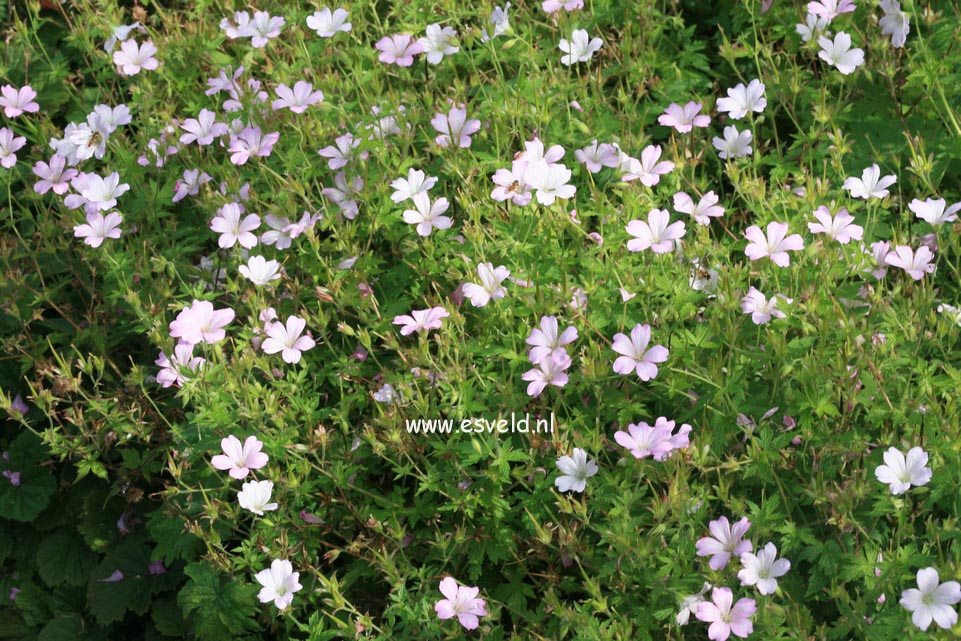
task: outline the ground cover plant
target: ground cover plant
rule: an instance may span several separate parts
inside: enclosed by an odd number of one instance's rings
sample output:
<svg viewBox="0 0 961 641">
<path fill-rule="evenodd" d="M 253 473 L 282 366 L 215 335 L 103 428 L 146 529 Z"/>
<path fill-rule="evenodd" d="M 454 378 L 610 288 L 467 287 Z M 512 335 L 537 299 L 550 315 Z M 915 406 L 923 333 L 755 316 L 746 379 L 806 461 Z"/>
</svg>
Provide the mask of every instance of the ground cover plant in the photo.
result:
<svg viewBox="0 0 961 641">
<path fill-rule="evenodd" d="M 0 63 L 0 274 L 0 475 L 0 639 L 165 639 L 945 639 L 957 636 L 961 587 L 958 327 L 961 323 L 961 10 L 957 2 L 604 0 L 485 3 L 359 0 L 327 6 L 280 2 L 58 2 L 0 3 L 6 45 Z"/>
</svg>

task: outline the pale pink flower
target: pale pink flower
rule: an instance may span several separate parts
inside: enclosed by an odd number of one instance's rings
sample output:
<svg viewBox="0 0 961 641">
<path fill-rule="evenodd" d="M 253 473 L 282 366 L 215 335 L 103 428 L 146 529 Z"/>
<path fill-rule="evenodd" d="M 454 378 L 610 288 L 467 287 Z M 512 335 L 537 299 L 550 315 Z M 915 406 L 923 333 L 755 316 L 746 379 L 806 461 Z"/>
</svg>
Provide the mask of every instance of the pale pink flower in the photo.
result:
<svg viewBox="0 0 961 641">
<path fill-rule="evenodd" d="M 284 17 L 280 16 L 272 16 L 267 12 L 259 11 L 254 13 L 253 18 L 244 26 L 238 28 L 238 37 L 251 37 L 251 45 L 255 48 L 262 48 L 268 43 L 269 39 L 279 36 L 286 21 Z"/>
<path fill-rule="evenodd" d="M 217 216 L 212 219 L 209 228 L 214 231 L 221 234 L 217 244 L 222 248 L 229 248 L 239 243 L 243 247 L 249 249 L 257 245 L 258 239 L 252 232 L 260 226 L 261 220 L 257 214 L 251 214 L 242 218 L 244 211 L 243 207 L 236 203 L 229 203 L 217 210 Z"/>
<path fill-rule="evenodd" d="M 348 182 L 345 172 L 340 172 L 336 174 L 334 179 L 335 187 L 325 188 L 321 192 L 323 196 L 329 199 L 340 208 L 344 216 L 348 219 L 354 219 L 359 212 L 359 206 L 354 197 L 362 191 L 365 185 L 363 178 L 359 176 L 353 178 Z"/>
<path fill-rule="evenodd" d="M 426 35 L 417 40 L 426 55 L 427 62 L 433 65 L 439 64 L 445 56 L 450 56 L 456 53 L 460 50 L 455 44 L 457 36 L 456 32 L 452 27 L 448 26 L 441 27 L 440 23 L 431 24 L 426 27 Z"/>
<path fill-rule="evenodd" d="M 543 160 L 530 163 L 524 173 L 524 178 L 531 189 L 535 190 L 535 195 L 539 203 L 546 206 L 552 205 L 557 198 L 564 199 L 573 198 L 577 188 L 569 183 L 572 173 L 565 165 L 558 163 L 549 164 Z"/>
<path fill-rule="evenodd" d="M 886 259 L 890 249 L 890 244 L 885 241 L 877 241 L 871 244 L 871 256 L 874 264 L 865 269 L 865 271 L 870 271 L 875 278 L 879 280 L 885 277 L 888 265 Z"/>
<path fill-rule="evenodd" d="M 277 110 L 287 108 L 294 113 L 304 113 L 309 106 L 316 104 L 324 100 L 324 95 L 322 91 L 318 90 L 314 90 L 312 84 L 305 81 L 301 80 L 296 82 L 292 89 L 285 84 L 281 84 L 277 86 L 276 91 L 278 98 L 272 102 L 272 109 Z"/>
<path fill-rule="evenodd" d="M 0 128 L 0 166 L 8 169 L 13 167 L 17 161 L 17 157 L 16 152 L 26 145 L 26 138 L 22 136 L 16 136 L 13 131 L 5 127 Z"/>
<path fill-rule="evenodd" d="M 740 598 L 737 603 L 733 605 L 733 593 L 730 589 L 725 587 L 719 588 L 715 587 L 712 591 L 712 601 L 702 601 L 697 605 L 696 617 L 700 620 L 711 624 L 708 631 L 708 638 L 712 641 L 726 641 L 731 634 L 743 638 L 748 637 L 753 631 L 753 624 L 751 618 L 757 611 L 756 602 L 749 598 Z"/>
<path fill-rule="evenodd" d="M 668 174 L 675 168 L 675 163 L 668 161 L 660 161 L 662 150 L 660 145 L 650 145 L 642 151 L 640 161 L 624 154 L 618 159 L 623 162 L 618 166 L 621 167 L 626 160 L 626 173 L 620 177 L 625 182 L 638 179 L 646 186 L 651 187 L 659 183 L 661 175 Z"/>
<path fill-rule="evenodd" d="M 583 9 L 584 5 L 584 0 L 544 0 L 542 3 L 542 8 L 546 13 L 551 14 L 555 13 L 563 9 L 568 12 Z"/>
<path fill-rule="evenodd" d="M 577 339 L 578 335 L 577 329 L 572 326 L 567 327 L 564 331 L 559 334 L 559 326 L 557 318 L 553 316 L 543 316 L 540 322 L 540 327 L 532 330 L 525 342 L 532 347 L 529 353 L 529 360 L 536 365 L 555 354 L 559 357 L 567 351 L 563 346 L 570 344 Z"/>
<path fill-rule="evenodd" d="M 929 274 L 935 272 L 935 265 L 932 261 L 934 255 L 927 246 L 921 245 L 916 252 L 910 246 L 900 245 L 886 255 L 885 261 L 888 266 L 902 268 L 913 280 L 921 280 L 925 273 Z"/>
<path fill-rule="evenodd" d="M 795 28 L 796 32 L 801 36 L 803 42 L 809 42 L 812 38 L 816 38 L 822 35 L 830 36 L 832 34 L 826 29 L 830 23 L 829 19 L 808 12 L 805 23 L 797 24 Z"/>
<path fill-rule="evenodd" d="M 946 200 L 942 198 L 938 199 L 929 198 L 924 201 L 917 199 L 913 199 L 909 205 L 909 209 L 915 213 L 916 217 L 923 220 L 936 227 L 948 222 L 954 222 L 958 220 L 957 212 L 961 210 L 961 202 L 956 203 L 946 208 Z"/>
<path fill-rule="evenodd" d="M 592 173 L 597 173 L 601 171 L 603 167 L 616 167 L 618 164 L 618 157 L 616 149 L 610 143 L 604 143 L 598 144 L 598 140 L 594 139 L 591 144 L 581 149 L 575 150 L 574 154 L 576 159 L 584 165 L 586 169 Z"/>
<path fill-rule="evenodd" d="M 439 329 L 442 325 L 442 319 L 450 316 L 449 312 L 444 308 L 440 306 L 421 310 L 412 310 L 411 315 L 401 315 L 395 316 L 392 322 L 394 324 L 402 325 L 400 332 L 402 336 L 407 336 L 415 331 L 420 332 L 424 332 L 434 329 Z"/>
<path fill-rule="evenodd" d="M 423 53 L 423 49 L 422 45 L 408 34 L 398 34 L 391 36 L 385 36 L 375 44 L 375 48 L 381 52 L 377 58 L 382 62 L 388 64 L 394 64 L 404 67 L 408 67 L 412 65 L 414 60 L 414 56 Z"/>
<path fill-rule="evenodd" d="M 216 122 L 216 113 L 207 109 L 202 109 L 197 118 L 188 118 L 180 125 L 183 130 L 187 132 L 180 137 L 180 142 L 184 144 L 189 144 L 195 142 L 199 145 L 203 146 L 211 144 L 215 139 L 227 134 L 229 130 L 228 126 L 224 123 Z"/>
<path fill-rule="evenodd" d="M 296 364 L 301 360 L 302 352 L 309 350 L 315 346 L 315 341 L 307 335 L 302 335 L 306 325 L 306 320 L 296 316 L 289 316 L 285 324 L 275 321 L 266 325 L 265 330 L 268 337 L 262 341 L 261 347 L 265 353 L 270 354 L 281 352 L 283 360 L 290 364 Z"/>
<path fill-rule="evenodd" d="M 189 195 L 197 195 L 201 186 L 211 181 L 212 177 L 199 169 L 189 169 L 183 171 L 183 177 L 174 184 L 175 193 L 171 200 L 174 204 Z"/>
<path fill-rule="evenodd" d="M 467 283 L 462 286 L 463 295 L 470 299 L 473 307 L 483 307 L 491 300 L 497 300 L 506 296 L 506 289 L 500 284 L 510 275 L 510 271 L 503 265 L 494 268 L 493 264 L 489 262 L 477 264 L 477 269 L 481 284 Z"/>
<path fill-rule="evenodd" d="M 732 555 L 738 557 L 752 549 L 752 542 L 742 539 L 750 527 L 750 522 L 745 516 L 732 526 L 725 515 L 709 523 L 709 530 L 712 536 L 703 537 L 696 542 L 696 550 L 697 556 L 711 556 L 709 567 L 716 571 L 723 569 L 727 564 Z"/>
<path fill-rule="evenodd" d="M 84 238 L 84 243 L 95 248 L 100 246 L 105 239 L 110 238 L 116 239 L 120 237 L 122 231 L 119 226 L 123 220 L 121 214 L 117 212 L 111 212 L 105 216 L 99 211 L 86 213 L 86 224 L 79 225 L 74 227 L 74 236 L 78 238 Z"/>
<path fill-rule="evenodd" d="M 360 145 L 361 140 L 356 138 L 349 132 L 335 139 L 335 146 L 329 146 L 322 149 L 318 150 L 318 154 L 328 159 L 328 167 L 333 170 L 339 169 L 345 167 L 354 157 L 354 149 Z M 360 155 L 362 159 L 366 157 L 366 152 Z"/>
<path fill-rule="evenodd" d="M 439 589 L 445 598 L 437 602 L 434 607 L 439 619 L 446 620 L 456 616 L 460 624 L 467 630 L 475 630 L 479 624 L 479 617 L 487 615 L 485 600 L 478 597 L 479 588 L 459 585 L 452 577 L 446 577 L 440 583 Z"/>
<path fill-rule="evenodd" d="M 15 118 L 24 113 L 35 113 L 39 111 L 39 105 L 34 100 L 38 94 L 28 85 L 17 89 L 10 85 L 3 85 L 0 89 L 0 104 L 4 109 L 4 114 L 9 118 Z"/>
<path fill-rule="evenodd" d="M 675 246 L 686 233 L 685 224 L 681 221 L 670 222 L 670 215 L 667 210 L 653 209 L 649 212 L 647 222 L 636 220 L 629 221 L 626 227 L 628 234 L 635 237 L 627 242 L 628 251 L 636 252 L 651 249 L 654 253 L 661 254 L 671 252 Z"/>
<path fill-rule="evenodd" d="M 171 337 L 178 338 L 187 343 L 196 344 L 203 342 L 214 343 L 224 339 L 227 334 L 223 328 L 233 321 L 236 313 L 230 308 L 215 310 L 212 303 L 208 301 L 194 300 L 189 308 L 185 306 L 175 319 L 169 325 L 169 333 Z"/>
<path fill-rule="evenodd" d="M 709 191 L 700 198 L 699 202 L 695 205 L 692 198 L 685 192 L 679 192 L 673 195 L 674 210 L 681 213 L 689 214 L 694 220 L 698 224 L 705 226 L 710 225 L 710 217 L 719 217 L 724 215 L 725 211 L 724 207 L 718 205 L 719 198 L 714 191 Z"/>
<path fill-rule="evenodd" d="M 910 30 L 910 20 L 906 13 L 901 10 L 901 6 L 898 0 L 879 0 L 879 6 L 885 15 L 879 20 L 882 35 L 887 35 L 891 37 L 892 46 L 896 48 L 902 48 L 906 42 L 906 38 Z"/>
<path fill-rule="evenodd" d="M 658 119 L 658 123 L 664 126 L 673 127 L 677 132 L 682 133 L 691 132 L 693 127 L 707 127 L 710 123 L 710 116 L 703 114 L 698 115 L 703 106 L 699 103 L 691 101 L 682 107 L 676 103 L 672 103 L 666 108 L 664 113 Z"/>
<path fill-rule="evenodd" d="M 586 62 L 590 60 L 595 52 L 599 50 L 603 45 L 603 40 L 597 36 L 591 39 L 589 33 L 583 29 L 574 29 L 570 40 L 563 38 L 560 40 L 558 48 L 566 54 L 561 59 L 561 63 L 567 66 L 573 65 L 578 62 Z"/>
<path fill-rule="evenodd" d="M 653 427 L 643 421 L 638 424 L 628 424 L 628 431 L 617 431 L 614 436 L 616 442 L 627 449 L 636 459 L 642 459 L 651 456 L 658 461 L 666 459 L 673 448 L 671 440 L 673 423 L 668 424 L 659 419 Z"/>
<path fill-rule="evenodd" d="M 206 362 L 204 358 L 193 355 L 193 343 L 181 342 L 175 346 L 173 356 L 169 358 L 162 350 L 155 362 L 161 369 L 156 376 L 156 380 L 165 388 L 173 386 L 181 386 L 187 380 L 183 373 L 188 370 L 194 372 Z"/>
<path fill-rule="evenodd" d="M 237 135 L 231 138 L 228 150 L 231 154 L 230 161 L 236 165 L 244 165 L 248 159 L 254 156 L 267 157 L 271 155 L 273 147 L 279 140 L 279 132 L 271 132 L 264 135 L 260 127 L 247 127 Z"/>
<path fill-rule="evenodd" d="M 790 560 L 782 558 L 777 560 L 777 549 L 775 545 L 769 542 L 757 554 L 746 552 L 740 555 L 742 568 L 737 574 L 742 586 L 756 586 L 762 595 L 770 595 L 775 593 L 777 589 L 777 579 L 787 573 L 791 566 Z"/>
<path fill-rule="evenodd" d="M 785 318 L 786 316 L 777 306 L 779 297 L 789 303 L 794 301 L 780 294 L 776 294 L 769 299 L 762 293 L 752 286 L 746 296 L 744 296 L 741 302 L 741 308 L 744 314 L 751 314 L 754 324 L 759 325 L 767 323 L 773 318 Z"/>
<path fill-rule="evenodd" d="M 248 436 L 243 443 L 233 434 L 221 440 L 223 454 L 215 455 L 211 460 L 212 465 L 219 470 L 229 470 L 229 475 L 235 479 L 244 479 L 251 471 L 264 467 L 269 461 L 268 455 L 262 452 L 263 443 L 254 436 Z"/>
<path fill-rule="evenodd" d="M 847 178 L 842 186 L 846 190 L 850 192 L 851 197 L 856 198 L 861 198 L 867 200 L 871 198 L 883 198 L 889 195 L 888 187 L 894 184 L 897 179 L 895 175 L 888 175 L 881 179 L 879 166 L 876 163 L 863 170 L 861 178 L 851 177 Z"/>
<path fill-rule="evenodd" d="M 833 217 L 826 206 L 820 206 L 815 210 L 814 215 L 818 222 L 809 222 L 808 226 L 811 233 L 823 233 L 842 244 L 846 244 L 853 240 L 859 240 L 863 238 L 864 228 L 854 223 L 855 219 L 848 212 L 846 208 L 841 208 Z"/>
<path fill-rule="evenodd" d="M 68 191 L 70 182 L 78 173 L 76 169 L 66 167 L 66 158 L 56 154 L 51 157 L 49 164 L 39 160 L 34 166 L 33 173 L 41 179 L 34 186 L 34 190 L 39 194 L 43 194 L 52 189 L 55 194 L 62 195 Z"/>
<path fill-rule="evenodd" d="M 628 374 L 634 371 L 642 381 L 648 381 L 656 377 L 658 372 L 657 363 L 661 363 L 667 360 L 669 353 L 665 347 L 658 345 L 648 348 L 651 337 L 651 330 L 650 325 L 637 324 L 631 331 L 630 337 L 622 333 L 616 333 L 613 339 L 612 349 L 620 355 L 613 364 L 613 370 L 619 374 Z"/>
<path fill-rule="evenodd" d="M 808 12 L 813 15 L 820 16 L 829 21 L 842 14 L 855 11 L 856 7 L 854 0 L 820 0 L 809 2 L 807 6 Z"/>
<path fill-rule="evenodd" d="M 788 223 L 780 222 L 772 222 L 768 224 L 766 236 L 757 225 L 752 225 L 743 233 L 750 242 L 745 249 L 746 256 L 752 261 L 767 257 L 778 266 L 785 267 L 790 264 L 790 257 L 787 251 L 797 251 L 804 248 L 803 238 L 797 234 L 787 235 L 789 230 Z"/>
<path fill-rule="evenodd" d="M 419 235 L 425 237 L 430 235 L 434 228 L 439 229 L 449 229 L 452 225 L 452 219 L 442 214 L 450 207 L 447 199 L 442 197 L 432 203 L 427 193 L 419 193 L 412 198 L 415 208 L 403 211 L 403 220 L 409 224 L 416 225 L 416 230 Z"/>
<path fill-rule="evenodd" d="M 958 620 L 958 614 L 953 606 L 961 600 L 961 584 L 957 581 L 948 581 L 941 584 L 938 572 L 933 566 L 918 571 L 916 576 L 918 588 L 911 588 L 904 591 L 899 602 L 906 609 L 912 613 L 912 623 L 925 632 L 933 620 L 938 627 L 949 630 L 954 627 Z"/>
<path fill-rule="evenodd" d="M 513 205 L 525 206 L 531 203 L 533 196 L 530 190 L 530 186 L 525 181 L 524 176 L 526 169 L 526 163 L 514 161 L 511 170 L 503 169 L 498 169 L 492 177 L 492 181 L 497 185 L 491 193 L 491 198 L 500 202 L 510 200 Z"/>
<path fill-rule="evenodd" d="M 724 128 L 723 133 L 723 138 L 719 137 L 712 137 L 712 146 L 719 151 L 718 156 L 723 159 L 730 159 L 742 157 L 749 155 L 754 151 L 751 145 L 754 136 L 750 130 L 738 131 L 735 126 L 729 125 Z"/>
<path fill-rule="evenodd" d="M 433 128 L 441 134 L 435 138 L 435 143 L 442 147 L 456 146 L 462 148 L 469 148 L 471 144 L 471 136 L 481 129 L 481 121 L 474 119 L 468 120 L 466 109 L 463 105 L 459 107 L 454 104 L 446 115 L 442 113 L 436 114 L 430 121 Z"/>
<path fill-rule="evenodd" d="M 522 375 L 522 379 L 529 382 L 527 389 L 527 394 L 532 397 L 538 397 L 548 385 L 563 387 L 569 380 L 566 371 L 572 364 L 571 359 L 565 349 L 556 350 Z"/>
<path fill-rule="evenodd" d="M 246 11 L 236 11 L 232 18 L 223 18 L 219 24 L 220 28 L 224 31 L 226 36 L 230 39 L 236 39 L 242 37 L 242 34 L 246 29 L 250 21 L 250 14 Z"/>
<path fill-rule="evenodd" d="M 390 199 L 397 204 L 411 199 L 418 194 L 423 193 L 427 193 L 437 182 L 437 177 L 427 177 L 424 172 L 410 167 L 406 180 L 404 177 L 393 180 L 389 185 L 395 190 Z"/>
<path fill-rule="evenodd" d="M 122 42 L 119 50 L 113 53 L 113 61 L 122 75 L 129 76 L 136 75 L 142 70 L 156 70 L 160 64 L 154 56 L 158 51 L 152 41 L 147 41 L 138 46 L 135 40 L 130 39 Z"/>
</svg>

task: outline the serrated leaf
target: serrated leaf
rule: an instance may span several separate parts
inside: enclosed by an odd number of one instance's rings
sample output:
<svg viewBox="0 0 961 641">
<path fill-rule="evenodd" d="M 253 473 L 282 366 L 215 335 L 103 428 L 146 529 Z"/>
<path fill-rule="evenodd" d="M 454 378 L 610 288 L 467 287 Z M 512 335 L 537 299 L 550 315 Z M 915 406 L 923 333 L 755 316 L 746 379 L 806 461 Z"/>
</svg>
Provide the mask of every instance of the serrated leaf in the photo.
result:
<svg viewBox="0 0 961 641">
<path fill-rule="evenodd" d="M 233 635 L 257 629 L 257 625 L 253 619 L 256 605 L 255 595 L 258 589 L 254 586 L 240 583 L 228 578 L 225 583 L 206 563 L 198 562 L 187 566 L 184 571 L 190 579 L 178 596 L 178 602 L 186 615 L 190 616 L 198 636 L 203 639 L 222 639 L 225 632 Z"/>
<path fill-rule="evenodd" d="M 39 545 L 36 556 L 39 573 L 44 582 L 51 587 L 56 587 L 65 583 L 72 586 L 81 586 L 88 582 L 90 573 L 97 564 L 98 558 L 76 537 L 66 532 L 59 532 L 45 539 Z"/>
<path fill-rule="evenodd" d="M 177 638 L 185 638 L 188 636 L 189 628 L 175 599 L 170 598 L 155 600 L 151 613 L 151 617 L 159 632 L 165 636 Z"/>
<path fill-rule="evenodd" d="M 156 543 L 154 558 L 162 558 L 168 566 L 179 559 L 190 560 L 201 546 L 201 540 L 195 535 L 185 530 L 183 521 L 179 518 L 165 515 L 161 509 L 148 515 L 147 528 L 152 538 Z"/>
<path fill-rule="evenodd" d="M 103 560 L 92 573 L 87 592 L 88 607 L 102 626 L 122 619 L 125 613 L 129 610 L 141 615 L 145 614 L 150 606 L 152 593 L 168 586 L 170 582 L 166 575 L 154 576 L 149 574 L 149 551 L 141 535 L 135 535 L 121 541 Z M 122 576 L 120 580 L 112 581 L 108 580 L 119 571 Z"/>
<path fill-rule="evenodd" d="M 47 505 L 56 488 L 56 482 L 47 469 L 40 466 L 48 457 L 47 448 L 38 437 L 31 432 L 24 432 L 12 442 L 8 452 L 8 459 L 5 464 L 6 469 L 20 473 L 19 486 L 8 482 L 0 483 L 0 517 L 20 521 L 30 521 L 40 513 Z"/>
<path fill-rule="evenodd" d="M 75 613 L 66 614 L 58 616 L 47 623 L 40 632 L 37 637 L 37 641 L 82 641 L 88 638 L 83 632 L 85 626 L 83 618 L 79 615 Z"/>
</svg>

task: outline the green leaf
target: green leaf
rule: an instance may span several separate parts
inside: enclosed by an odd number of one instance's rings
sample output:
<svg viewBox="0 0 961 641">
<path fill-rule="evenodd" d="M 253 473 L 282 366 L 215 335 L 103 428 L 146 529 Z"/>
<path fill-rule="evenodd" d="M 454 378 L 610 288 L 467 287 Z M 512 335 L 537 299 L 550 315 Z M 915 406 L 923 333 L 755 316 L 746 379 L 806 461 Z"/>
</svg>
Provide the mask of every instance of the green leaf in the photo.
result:
<svg viewBox="0 0 961 641">
<path fill-rule="evenodd" d="M 167 566 L 179 559 L 190 560 L 199 549 L 202 541 L 195 535 L 185 530 L 185 524 L 180 518 L 164 514 L 163 510 L 156 510 L 149 515 L 147 521 L 147 528 L 156 545 L 154 552 L 154 558 L 163 558 Z"/>
<path fill-rule="evenodd" d="M 80 586 L 87 583 L 90 573 L 97 564 L 97 557 L 76 537 L 66 532 L 59 532 L 43 540 L 40 544 L 37 551 L 37 564 L 40 576 L 49 587 L 56 587 L 65 583 L 72 586 Z"/>
<path fill-rule="evenodd" d="M 88 584 L 87 597 L 89 609 L 102 626 L 122 619 L 125 613 L 129 610 L 141 615 L 146 613 L 151 603 L 151 595 L 168 584 L 169 580 L 166 575 L 150 576 L 148 568 L 150 561 L 149 552 L 142 534 L 132 536 L 121 541 L 103 560 L 92 574 Z M 117 581 L 105 581 L 119 570 L 124 577 Z"/>
<path fill-rule="evenodd" d="M 31 432 L 23 432 L 10 446 L 6 470 L 20 472 L 20 485 L 14 485 L 8 482 L 0 483 L 0 514 L 4 518 L 20 521 L 29 521 L 36 517 L 47 505 L 56 488 L 56 482 L 47 469 L 40 464 L 48 459 L 48 450 L 39 438 Z"/>
<path fill-rule="evenodd" d="M 56 617 L 48 622 L 40 632 L 36 641 L 82 641 L 89 638 L 87 635 L 82 633 L 85 627 L 83 618 L 79 615 L 75 613 L 68 613 Z"/>
<path fill-rule="evenodd" d="M 173 598 L 166 598 L 164 599 L 158 599 L 154 604 L 151 612 L 151 616 L 159 632 L 165 636 L 177 638 L 186 638 L 189 632 L 189 628 L 177 603 Z"/>
<path fill-rule="evenodd" d="M 254 620 L 256 587 L 229 579 L 225 583 L 206 563 L 198 562 L 187 566 L 184 571 L 190 579 L 178 596 L 178 601 L 186 616 L 191 614 L 197 635 L 202 639 L 223 639 L 225 632 L 234 635 L 258 628 Z"/>
</svg>

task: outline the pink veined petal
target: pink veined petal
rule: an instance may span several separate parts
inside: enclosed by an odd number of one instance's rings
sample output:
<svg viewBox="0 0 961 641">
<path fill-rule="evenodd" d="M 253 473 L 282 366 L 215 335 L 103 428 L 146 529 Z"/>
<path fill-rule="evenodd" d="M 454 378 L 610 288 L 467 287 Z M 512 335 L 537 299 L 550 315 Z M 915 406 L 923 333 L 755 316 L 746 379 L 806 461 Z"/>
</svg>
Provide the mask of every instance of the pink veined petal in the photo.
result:
<svg viewBox="0 0 961 641">
<path fill-rule="evenodd" d="M 645 362 L 639 362 L 636 366 L 636 373 L 641 380 L 646 382 L 656 377 L 659 369 L 653 364 Z"/>
</svg>

